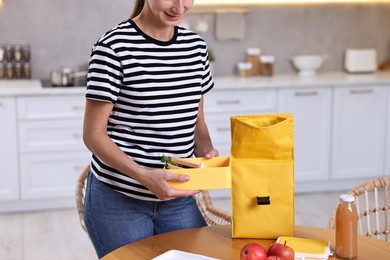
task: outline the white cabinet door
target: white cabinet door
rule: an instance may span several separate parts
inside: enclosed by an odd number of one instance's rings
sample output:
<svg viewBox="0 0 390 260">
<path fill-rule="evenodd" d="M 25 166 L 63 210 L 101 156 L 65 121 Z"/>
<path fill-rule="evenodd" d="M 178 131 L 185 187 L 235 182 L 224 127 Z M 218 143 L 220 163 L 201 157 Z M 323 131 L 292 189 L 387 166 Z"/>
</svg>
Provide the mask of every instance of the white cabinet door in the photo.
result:
<svg viewBox="0 0 390 260">
<path fill-rule="evenodd" d="M 306 181 L 321 180 L 325 180 L 329 179 L 329 163 L 330 141 L 331 119 L 331 110 L 332 88 L 297 89 L 279 90 L 278 111 L 281 113 L 293 113 L 294 119 L 294 134 L 295 140 L 294 144 L 295 156 L 295 180 L 299 182 Z"/>
<path fill-rule="evenodd" d="M 14 98 L 0 98 L 0 146 L 0 201 L 17 200 L 19 197 L 19 182 L 17 148 L 17 137 L 16 114 L 16 102 Z"/>
<path fill-rule="evenodd" d="M 332 152 L 332 179 L 372 178 L 384 174 L 384 166 L 385 136 L 389 134 L 385 132 L 386 123 L 387 97 L 387 89 L 379 86 L 363 86 L 359 87 L 337 87 L 334 91 L 334 106 Z"/>
<path fill-rule="evenodd" d="M 21 97 L 17 99 L 18 104 L 18 118 L 26 120 L 49 119 L 54 119 L 79 118 L 83 118 L 84 113 L 85 109 L 85 97 L 82 95 L 72 96 L 45 96 L 25 97 Z"/>
<path fill-rule="evenodd" d="M 83 119 L 72 119 L 64 120 L 49 120 L 23 121 L 19 122 L 19 148 L 22 153 L 28 152 L 45 151 L 66 151 L 86 149 L 82 138 L 83 124 Z"/>
<path fill-rule="evenodd" d="M 74 196 L 76 182 L 81 172 L 90 161 L 90 154 L 87 152 L 57 152 L 53 153 L 40 153 L 22 154 L 20 159 L 21 171 L 21 196 L 23 200 L 28 199 L 51 199 L 68 198 Z"/>
</svg>

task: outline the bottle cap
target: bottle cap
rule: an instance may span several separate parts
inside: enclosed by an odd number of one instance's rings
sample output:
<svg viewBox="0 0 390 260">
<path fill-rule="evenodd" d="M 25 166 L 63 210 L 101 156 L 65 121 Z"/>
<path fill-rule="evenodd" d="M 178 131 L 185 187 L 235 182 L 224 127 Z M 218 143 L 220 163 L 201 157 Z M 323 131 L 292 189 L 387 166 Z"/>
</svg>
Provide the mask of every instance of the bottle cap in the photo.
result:
<svg viewBox="0 0 390 260">
<path fill-rule="evenodd" d="M 271 55 L 261 55 L 260 57 L 260 61 L 263 63 L 274 63 L 275 59 L 275 57 Z"/>
<path fill-rule="evenodd" d="M 339 198 L 340 202 L 353 202 L 355 201 L 355 197 L 353 195 L 343 194 L 342 196 L 341 194 Z"/>
</svg>

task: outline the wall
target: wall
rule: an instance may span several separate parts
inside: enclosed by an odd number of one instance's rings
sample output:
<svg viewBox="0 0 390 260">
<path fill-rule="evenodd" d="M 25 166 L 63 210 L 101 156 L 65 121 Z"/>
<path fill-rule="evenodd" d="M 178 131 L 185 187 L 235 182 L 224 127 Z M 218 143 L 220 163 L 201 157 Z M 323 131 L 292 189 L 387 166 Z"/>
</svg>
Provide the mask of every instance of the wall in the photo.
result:
<svg viewBox="0 0 390 260">
<path fill-rule="evenodd" d="M 390 58 L 390 4 L 301 4 L 299 5 L 263 5 L 251 8 L 250 12 L 245 15 L 246 27 L 244 40 L 217 41 L 214 35 L 215 16 L 211 14 L 204 15 L 209 24 L 209 31 L 202 35 L 217 56 L 215 75 L 228 75 L 234 73 L 236 63 L 244 59 L 246 47 L 260 47 L 264 53 L 275 55 L 276 59 L 275 72 L 280 74 L 295 72 L 288 57 L 295 54 L 329 54 L 322 71 L 342 70 L 343 54 L 346 48 L 376 48 L 378 52 L 378 63 Z M 5 2 L 0 10 L 0 43 L 27 43 L 31 44 L 33 78 L 49 78 L 51 69 L 56 69 L 62 66 L 70 67 L 76 70 L 82 70 L 86 68 L 91 47 L 98 37 L 117 23 L 128 18 L 131 12 L 134 0 L 124 0 L 107 1 L 99 0 L 33 0 L 14 0 Z M 199 17 L 196 13 L 188 16 L 189 23 L 192 27 Z"/>
</svg>

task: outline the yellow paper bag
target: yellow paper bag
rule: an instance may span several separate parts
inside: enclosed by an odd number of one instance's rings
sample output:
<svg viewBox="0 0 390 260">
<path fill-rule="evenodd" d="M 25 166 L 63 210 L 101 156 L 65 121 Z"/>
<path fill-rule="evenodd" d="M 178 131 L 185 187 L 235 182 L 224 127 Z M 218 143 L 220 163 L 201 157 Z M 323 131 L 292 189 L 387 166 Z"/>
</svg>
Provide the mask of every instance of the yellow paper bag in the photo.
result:
<svg viewBox="0 0 390 260">
<path fill-rule="evenodd" d="M 294 143 L 293 116 L 289 114 L 271 114 L 263 115 L 231 116 L 231 131 L 232 143 L 230 156 L 232 185 L 231 191 L 232 195 L 232 238 L 254 238 L 275 239 L 281 236 L 293 236 L 294 232 Z"/>
</svg>

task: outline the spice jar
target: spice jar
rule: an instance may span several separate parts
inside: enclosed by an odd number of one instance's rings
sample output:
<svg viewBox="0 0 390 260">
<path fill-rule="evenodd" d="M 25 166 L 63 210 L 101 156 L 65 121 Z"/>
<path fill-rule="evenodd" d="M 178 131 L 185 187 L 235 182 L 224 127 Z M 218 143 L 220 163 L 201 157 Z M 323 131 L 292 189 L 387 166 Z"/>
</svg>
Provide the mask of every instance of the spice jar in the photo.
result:
<svg viewBox="0 0 390 260">
<path fill-rule="evenodd" d="M 19 62 L 22 61 L 22 50 L 20 45 L 14 45 L 13 50 L 13 57 L 15 62 Z"/>
<path fill-rule="evenodd" d="M 4 79 L 5 77 L 5 66 L 3 62 L 0 62 L 0 79 Z"/>
<path fill-rule="evenodd" d="M 5 60 L 10 62 L 11 61 L 13 60 L 13 49 L 12 45 L 6 45 L 4 48 L 4 58 Z"/>
<path fill-rule="evenodd" d="M 3 45 L 0 45 L 0 62 L 3 62 L 4 60 L 4 58 L 5 50 Z"/>
<path fill-rule="evenodd" d="M 27 79 L 30 79 L 31 77 L 31 67 L 29 62 L 24 62 L 23 65 L 23 77 Z"/>
<path fill-rule="evenodd" d="M 237 62 L 237 67 L 238 75 L 243 77 L 250 76 L 252 73 L 252 64 L 249 62 L 239 62 L 238 64 Z"/>
<path fill-rule="evenodd" d="M 257 48 L 249 48 L 246 50 L 247 56 L 247 61 L 251 63 L 252 65 L 251 75 L 260 75 L 262 71 L 261 63 L 260 62 L 260 56 L 261 50 Z"/>
<path fill-rule="evenodd" d="M 29 44 L 24 44 L 23 46 L 22 44 L 21 50 L 22 56 L 22 60 L 26 62 L 30 61 L 30 48 Z"/>
<path fill-rule="evenodd" d="M 7 64 L 6 62 L 5 72 L 6 78 L 9 79 L 13 79 L 14 75 L 14 71 L 13 64 L 12 62 L 8 62 Z"/>
<path fill-rule="evenodd" d="M 21 79 L 23 78 L 23 74 L 22 63 L 20 62 L 15 62 L 14 65 L 14 78 L 17 79 Z"/>
<path fill-rule="evenodd" d="M 336 236 L 336 257 L 344 259 L 353 259 L 357 257 L 357 222 L 358 218 L 357 211 L 355 205 L 355 197 L 351 195 L 341 195 L 339 199 L 339 203 L 336 210 L 336 228 L 335 232 Z"/>
<path fill-rule="evenodd" d="M 262 66 L 262 75 L 265 76 L 272 76 L 274 72 L 274 63 L 275 59 L 274 56 L 268 55 L 262 55 L 260 58 L 260 59 Z"/>
</svg>

